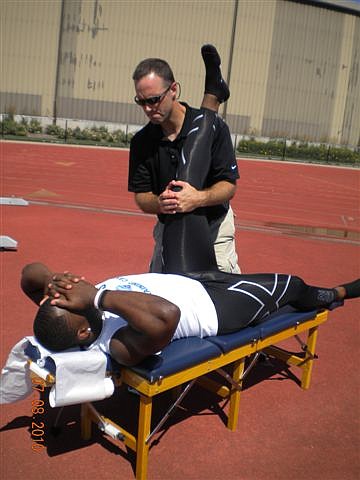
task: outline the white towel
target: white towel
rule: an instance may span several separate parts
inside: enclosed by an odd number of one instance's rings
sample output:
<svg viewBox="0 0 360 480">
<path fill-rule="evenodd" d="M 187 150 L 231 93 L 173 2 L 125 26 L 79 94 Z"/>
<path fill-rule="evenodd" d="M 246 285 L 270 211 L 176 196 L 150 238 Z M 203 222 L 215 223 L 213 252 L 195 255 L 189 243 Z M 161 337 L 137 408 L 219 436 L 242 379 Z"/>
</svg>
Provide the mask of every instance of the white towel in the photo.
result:
<svg viewBox="0 0 360 480">
<path fill-rule="evenodd" d="M 49 400 L 51 406 L 54 407 L 77 404 L 85 402 L 101 400 L 112 395 L 114 391 L 114 384 L 111 378 L 106 378 L 106 367 L 107 361 L 106 356 L 100 349 L 87 351 L 71 352 L 64 352 L 50 355 L 56 365 L 56 382 L 50 391 Z"/>
<path fill-rule="evenodd" d="M 10 353 L 6 363 L 1 373 L 0 390 L 0 404 L 11 403 L 24 399 L 32 393 L 32 383 L 30 377 L 28 363 L 27 364 L 28 357 L 24 354 L 24 350 L 29 340 L 25 337 L 16 344 L 15 344 Z"/>
<path fill-rule="evenodd" d="M 1 373 L 0 396 L 0 403 L 9 403 L 24 399 L 33 392 L 27 361 L 28 359 L 24 352 L 28 342 L 37 347 L 40 353 L 40 358 L 36 363 L 42 368 L 48 356 L 56 363 L 56 383 L 51 389 L 49 397 L 50 406 L 54 407 L 101 400 L 112 395 L 114 391 L 114 385 L 111 378 L 106 378 L 106 371 L 107 357 L 99 348 L 83 351 L 74 349 L 59 353 L 49 351 L 40 345 L 34 337 L 25 337 L 12 348 L 5 366 Z"/>
</svg>

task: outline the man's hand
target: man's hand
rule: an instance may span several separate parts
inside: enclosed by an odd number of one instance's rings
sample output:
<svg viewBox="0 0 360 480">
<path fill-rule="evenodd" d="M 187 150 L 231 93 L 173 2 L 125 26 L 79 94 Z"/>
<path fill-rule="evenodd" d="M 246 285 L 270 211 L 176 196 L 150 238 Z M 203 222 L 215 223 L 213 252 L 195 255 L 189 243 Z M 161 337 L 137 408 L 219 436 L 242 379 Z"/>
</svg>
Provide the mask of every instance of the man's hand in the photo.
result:
<svg viewBox="0 0 360 480">
<path fill-rule="evenodd" d="M 191 212 L 197 208 L 206 207 L 223 204 L 231 199 L 234 195 L 236 191 L 236 185 L 233 184 L 227 181 L 220 181 L 207 188 L 202 190 L 198 190 L 187 182 L 172 180 L 167 187 L 170 190 L 175 189 L 174 195 L 178 203 L 176 210 L 177 213 L 186 213 Z"/>
<path fill-rule="evenodd" d="M 236 185 L 226 181 L 220 181 L 207 188 L 199 191 L 187 182 L 172 180 L 167 186 L 165 190 L 158 196 L 150 192 L 135 193 L 135 200 L 137 204 L 145 213 L 160 214 L 170 214 L 191 212 L 197 208 L 218 205 L 222 204 L 230 200 L 234 195 L 236 191 Z"/>
<path fill-rule="evenodd" d="M 168 184 L 167 190 L 170 190 L 173 194 L 176 205 L 175 212 L 171 213 L 186 213 L 191 212 L 196 209 L 200 207 L 205 205 L 207 194 L 206 190 L 199 191 L 187 182 L 181 181 L 177 181 L 173 180 Z"/>
<path fill-rule="evenodd" d="M 171 184 L 171 182 L 164 191 L 159 195 L 158 199 L 159 205 L 159 209 L 161 214 L 173 214 L 177 213 L 177 210 L 179 206 L 178 193 L 177 193 L 170 188 Z"/>
<path fill-rule="evenodd" d="M 75 275 L 67 274 L 63 274 L 61 275 L 57 274 L 53 276 L 52 281 L 48 287 L 48 292 L 50 299 L 52 297 L 51 304 L 75 313 L 82 313 L 90 308 L 93 308 L 93 303 L 97 290 L 95 286 Z"/>
</svg>

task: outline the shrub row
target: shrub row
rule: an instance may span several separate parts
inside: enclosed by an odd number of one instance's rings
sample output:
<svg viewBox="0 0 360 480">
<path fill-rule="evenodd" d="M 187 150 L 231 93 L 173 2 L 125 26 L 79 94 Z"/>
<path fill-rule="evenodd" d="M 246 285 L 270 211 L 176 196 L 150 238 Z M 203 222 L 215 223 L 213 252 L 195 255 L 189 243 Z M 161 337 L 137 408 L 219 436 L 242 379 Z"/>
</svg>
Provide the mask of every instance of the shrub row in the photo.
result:
<svg viewBox="0 0 360 480">
<path fill-rule="evenodd" d="M 91 128 L 80 129 L 80 127 L 75 127 L 74 129 L 68 128 L 65 129 L 57 125 L 49 125 L 43 128 L 38 120 L 34 119 L 28 120 L 23 118 L 21 122 L 16 122 L 13 117 L 7 116 L 0 124 L 2 135 L 29 136 L 33 134 L 46 134 L 66 141 L 75 142 L 95 142 L 103 144 L 111 144 L 119 146 L 128 146 L 132 136 L 131 134 L 126 134 L 122 130 L 118 130 L 111 132 L 104 126 L 98 127 L 94 126 Z"/>
<path fill-rule="evenodd" d="M 3 135 L 9 135 L 26 136 L 30 133 L 40 133 L 42 130 L 42 128 L 39 121 L 35 119 L 31 119 L 29 123 L 24 117 L 21 122 L 16 122 L 12 116 L 7 116 L 1 123 L 1 131 Z"/>
<path fill-rule="evenodd" d="M 324 144 L 316 145 L 305 143 L 292 142 L 289 146 L 284 140 L 271 140 L 267 142 L 260 142 L 253 139 L 243 139 L 238 142 L 237 147 L 237 152 L 244 155 L 254 155 L 265 156 L 269 158 L 291 158 L 317 162 L 326 163 L 335 163 L 352 164 L 360 162 L 360 153 L 344 147 L 336 147 Z"/>
<path fill-rule="evenodd" d="M 317 145 L 305 143 L 293 142 L 289 145 L 285 140 L 270 140 L 267 142 L 261 142 L 251 138 L 249 139 L 243 139 L 239 141 L 236 148 L 238 153 L 243 155 L 258 156 L 263 156 L 269 158 L 290 158 L 325 163 L 360 164 L 360 153 L 344 147 L 336 147 L 324 144 Z M 127 147 L 131 141 L 132 134 L 127 134 L 121 130 L 110 132 L 105 126 L 80 129 L 80 127 L 70 128 L 65 129 L 57 125 L 52 124 L 43 128 L 38 120 L 33 118 L 29 120 L 23 117 L 20 122 L 15 121 L 14 116 L 9 113 L 0 123 L 2 135 L 11 135 L 23 137 L 30 137 L 35 134 L 39 135 L 44 134 L 72 143 L 92 143 L 113 145 Z"/>
</svg>

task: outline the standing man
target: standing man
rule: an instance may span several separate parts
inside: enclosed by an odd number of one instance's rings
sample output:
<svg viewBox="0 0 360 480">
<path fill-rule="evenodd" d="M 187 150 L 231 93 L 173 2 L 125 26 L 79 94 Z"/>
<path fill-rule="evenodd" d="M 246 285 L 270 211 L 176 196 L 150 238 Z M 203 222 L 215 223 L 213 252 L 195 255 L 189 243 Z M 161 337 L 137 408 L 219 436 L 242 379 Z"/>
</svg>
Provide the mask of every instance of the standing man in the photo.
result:
<svg viewBox="0 0 360 480">
<path fill-rule="evenodd" d="M 179 174 L 184 157 L 184 144 L 187 137 L 187 144 L 198 143 L 195 138 L 202 130 L 196 125 L 197 119 L 210 110 L 217 112 L 220 104 L 229 98 L 229 90 L 221 75 L 219 55 L 214 46 L 206 45 L 201 48 L 206 71 L 204 99 L 200 110 L 178 101 L 178 84 L 169 65 L 162 59 L 144 59 L 136 68 L 133 75 L 136 93 L 135 102 L 142 107 L 150 122 L 133 137 L 130 148 L 129 190 L 135 193 L 136 203 L 144 212 L 158 214 L 158 221 L 154 229 L 155 248 L 150 268 L 151 272 L 163 272 L 162 244 L 163 228 L 166 216 L 186 213 L 205 208 L 218 268 L 226 272 L 239 273 L 235 243 L 235 233 L 233 213 L 229 205 L 229 200 L 234 196 L 236 189 L 236 181 L 239 176 L 231 138 L 227 125 L 215 114 L 213 126 L 214 132 L 208 142 L 211 149 L 211 165 L 204 163 L 201 184 L 192 181 L 192 168 L 188 168 L 189 174 L 185 182 Z M 194 139 L 188 139 L 192 135 Z"/>
</svg>

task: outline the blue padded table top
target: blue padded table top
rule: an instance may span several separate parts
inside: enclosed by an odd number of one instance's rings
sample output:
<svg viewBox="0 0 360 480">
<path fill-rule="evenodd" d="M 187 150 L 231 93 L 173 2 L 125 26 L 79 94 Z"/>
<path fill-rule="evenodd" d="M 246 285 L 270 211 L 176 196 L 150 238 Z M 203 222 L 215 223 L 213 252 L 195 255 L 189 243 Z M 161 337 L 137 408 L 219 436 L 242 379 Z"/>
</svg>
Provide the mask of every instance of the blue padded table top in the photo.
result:
<svg viewBox="0 0 360 480">
<path fill-rule="evenodd" d="M 147 380 L 153 382 L 160 378 L 173 374 L 192 366 L 199 364 L 205 360 L 209 360 L 218 356 L 222 353 L 226 353 L 234 349 L 255 341 L 263 339 L 269 336 L 313 318 L 318 311 L 300 312 L 288 306 L 286 306 L 268 317 L 261 323 L 257 325 L 249 326 L 234 333 L 203 338 L 193 337 L 176 340 L 172 342 L 158 355 L 152 355 L 136 366 L 130 368 Z M 217 347 L 217 350 L 210 349 L 211 345 Z"/>
<path fill-rule="evenodd" d="M 151 382 L 153 382 L 160 378 L 180 371 L 210 359 L 218 357 L 222 353 L 219 347 L 205 339 L 197 337 L 190 337 L 173 341 L 162 350 L 159 354 L 151 355 L 138 365 L 130 368 Z M 36 363 L 40 358 L 40 354 L 38 348 L 29 342 L 24 351 L 27 356 Z M 50 356 L 42 359 L 43 368 L 54 375 L 56 375 L 56 364 Z M 122 366 L 116 362 L 108 354 L 108 370 L 114 373 L 120 371 Z"/>
<path fill-rule="evenodd" d="M 41 359 L 41 355 L 39 349 L 29 341 L 25 347 L 24 349 L 24 353 L 34 362 L 39 364 L 39 365 L 50 373 L 54 375 L 56 374 L 56 365 L 54 361 L 53 361 L 51 357 L 47 357 L 42 359 L 40 364 L 37 362 Z"/>
<path fill-rule="evenodd" d="M 222 352 L 218 346 L 208 341 L 208 338 L 190 337 L 173 341 L 162 350 L 159 354 L 150 356 L 137 365 L 130 368 L 135 372 L 152 383 L 161 377 L 165 377 L 206 361 L 220 356 Z"/>
<path fill-rule="evenodd" d="M 313 318 L 317 311 L 300 312 L 289 307 L 285 307 L 268 317 L 261 323 L 247 327 L 234 333 L 204 338 L 194 337 L 185 338 L 173 341 L 158 354 L 150 356 L 136 366 L 130 368 L 151 383 L 162 377 L 168 376 L 217 357 L 234 349 L 255 341 L 260 340 Z M 25 348 L 25 352 L 32 360 L 37 361 L 40 357 L 38 349 L 30 344 Z M 49 356 L 45 361 L 45 368 L 51 373 L 55 374 L 55 364 Z M 122 367 L 108 357 L 109 370 L 118 371 Z"/>
<path fill-rule="evenodd" d="M 211 337 L 207 337 L 208 341 L 218 346 L 224 354 L 234 349 L 253 341 L 257 341 L 268 337 L 284 330 L 311 319 L 316 316 L 317 312 L 316 310 L 304 312 L 298 311 L 287 305 L 275 313 L 266 318 L 263 322 L 256 325 L 251 325 L 243 329 L 233 333 Z"/>
<path fill-rule="evenodd" d="M 37 362 L 40 358 L 40 353 L 37 347 L 28 342 L 24 349 L 24 352 L 32 361 Z"/>
</svg>

